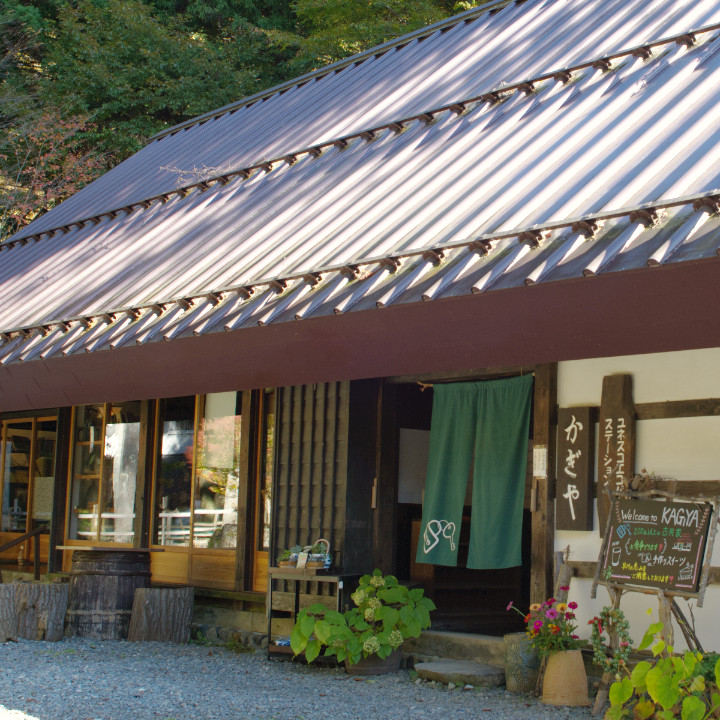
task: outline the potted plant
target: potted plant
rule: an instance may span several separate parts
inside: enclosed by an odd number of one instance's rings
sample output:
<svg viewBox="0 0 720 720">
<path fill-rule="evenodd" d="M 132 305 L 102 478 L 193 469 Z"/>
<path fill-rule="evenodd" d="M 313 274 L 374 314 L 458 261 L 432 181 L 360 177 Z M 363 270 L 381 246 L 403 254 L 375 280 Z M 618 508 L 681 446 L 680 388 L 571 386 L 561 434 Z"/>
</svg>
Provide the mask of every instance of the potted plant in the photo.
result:
<svg viewBox="0 0 720 720">
<path fill-rule="evenodd" d="M 302 549 L 299 545 L 294 547 L 280 551 L 277 557 L 277 561 L 278 567 L 292 567 L 296 566 L 298 554 Z"/>
<path fill-rule="evenodd" d="M 531 643 L 547 661 L 543 681 L 542 701 L 549 704 L 559 705 L 588 706 L 587 677 L 580 651 L 581 641 L 576 633 L 575 616 L 576 603 L 556 602 L 555 598 L 550 598 L 544 602 L 531 604 L 528 614 L 524 614 L 510 602 L 507 609 L 514 609 L 524 616 L 527 633 Z"/>
<path fill-rule="evenodd" d="M 291 648 L 296 655 L 303 652 L 308 662 L 312 662 L 325 647 L 324 656 L 336 656 L 339 662 L 345 662 L 347 671 L 368 674 L 398 671 L 400 658 L 399 649 L 406 638 L 419 636 L 422 630 L 430 627 L 430 611 L 435 609 L 434 602 L 425 596 L 421 588 L 410 589 L 400 584 L 392 574 L 384 576 L 378 568 L 372 574 L 362 576 L 357 589 L 351 596 L 355 607 L 343 613 L 332 610 L 321 604 L 315 604 L 300 611 L 291 635 Z"/>
</svg>

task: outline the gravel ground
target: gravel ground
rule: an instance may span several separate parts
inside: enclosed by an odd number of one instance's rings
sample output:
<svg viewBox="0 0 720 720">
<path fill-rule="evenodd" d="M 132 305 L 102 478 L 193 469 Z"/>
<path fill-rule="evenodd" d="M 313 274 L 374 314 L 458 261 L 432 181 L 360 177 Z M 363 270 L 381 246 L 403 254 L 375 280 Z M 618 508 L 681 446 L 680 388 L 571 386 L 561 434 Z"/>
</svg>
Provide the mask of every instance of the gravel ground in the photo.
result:
<svg viewBox="0 0 720 720">
<path fill-rule="evenodd" d="M 405 720 L 453 720 L 470 718 L 488 720 L 554 720 L 590 718 L 590 709 L 547 707 L 530 696 L 508 693 L 501 689 L 450 689 L 444 685 L 416 681 L 407 670 L 392 676 L 356 678 L 337 668 L 310 667 L 285 660 L 269 660 L 264 651 L 237 654 L 222 647 L 155 643 L 101 642 L 74 638 L 55 643 L 21 641 L 0 645 L 0 720 L 321 720 Z"/>
</svg>

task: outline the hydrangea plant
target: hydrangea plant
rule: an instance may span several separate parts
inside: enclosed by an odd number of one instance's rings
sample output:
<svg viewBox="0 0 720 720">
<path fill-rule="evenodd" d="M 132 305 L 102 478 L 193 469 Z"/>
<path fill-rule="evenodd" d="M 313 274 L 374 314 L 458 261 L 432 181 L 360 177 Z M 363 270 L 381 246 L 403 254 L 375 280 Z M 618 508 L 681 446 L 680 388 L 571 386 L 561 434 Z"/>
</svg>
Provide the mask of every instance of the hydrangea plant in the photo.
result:
<svg viewBox="0 0 720 720">
<path fill-rule="evenodd" d="M 339 661 L 354 664 L 364 657 L 375 655 L 383 659 L 400 647 L 406 638 L 419 636 L 422 630 L 430 627 L 430 611 L 435 609 L 434 602 L 425 596 L 421 588 L 410 589 L 400 584 L 393 575 L 384 575 L 377 568 L 372 575 L 362 575 L 357 589 L 351 596 L 355 607 L 343 613 L 332 610 L 321 604 L 315 604 L 299 612 L 291 636 L 291 648 L 296 655 L 303 652 L 308 662 L 312 662 L 325 646 L 324 656 L 336 656 Z"/>
</svg>

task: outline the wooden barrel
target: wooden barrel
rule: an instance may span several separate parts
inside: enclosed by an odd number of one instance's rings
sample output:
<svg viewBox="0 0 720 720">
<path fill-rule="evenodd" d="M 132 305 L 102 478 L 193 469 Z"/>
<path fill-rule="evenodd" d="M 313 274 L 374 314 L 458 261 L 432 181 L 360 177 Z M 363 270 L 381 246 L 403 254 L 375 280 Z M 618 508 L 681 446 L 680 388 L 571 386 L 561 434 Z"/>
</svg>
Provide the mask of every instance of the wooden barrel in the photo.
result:
<svg viewBox="0 0 720 720">
<path fill-rule="evenodd" d="M 73 552 L 67 613 L 65 627 L 65 635 L 107 640 L 127 639 L 135 589 L 150 587 L 150 552 L 130 551 L 77 550 Z"/>
</svg>

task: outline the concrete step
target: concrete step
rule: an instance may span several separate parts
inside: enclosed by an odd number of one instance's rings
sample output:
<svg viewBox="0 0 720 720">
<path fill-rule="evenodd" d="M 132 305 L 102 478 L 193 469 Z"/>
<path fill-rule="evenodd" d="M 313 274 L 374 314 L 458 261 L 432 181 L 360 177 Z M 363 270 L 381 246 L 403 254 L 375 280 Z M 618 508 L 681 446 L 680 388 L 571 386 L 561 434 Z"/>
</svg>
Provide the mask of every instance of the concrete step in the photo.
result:
<svg viewBox="0 0 720 720">
<path fill-rule="evenodd" d="M 505 684 L 505 673 L 503 668 L 473 661 L 444 659 L 436 661 L 417 663 L 414 668 L 420 678 L 448 684 L 453 683 L 460 686 L 469 685 L 476 687 L 495 687 Z"/>
<path fill-rule="evenodd" d="M 448 659 L 481 663 L 504 669 L 505 657 L 504 641 L 502 637 L 498 637 L 468 633 L 428 630 L 421 633 L 420 638 L 408 638 L 403 645 L 403 654 L 416 664 L 426 661 L 441 659 Z"/>
</svg>

